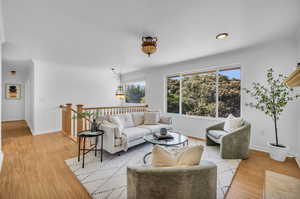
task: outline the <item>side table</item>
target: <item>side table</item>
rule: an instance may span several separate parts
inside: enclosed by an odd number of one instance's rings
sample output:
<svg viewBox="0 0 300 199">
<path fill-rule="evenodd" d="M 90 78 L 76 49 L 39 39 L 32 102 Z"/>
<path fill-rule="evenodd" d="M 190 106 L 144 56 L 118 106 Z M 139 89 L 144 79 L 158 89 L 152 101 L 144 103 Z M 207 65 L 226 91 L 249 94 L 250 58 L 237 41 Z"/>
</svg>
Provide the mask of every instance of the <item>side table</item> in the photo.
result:
<svg viewBox="0 0 300 199">
<path fill-rule="evenodd" d="M 97 156 L 97 152 L 100 151 L 101 153 L 101 161 L 102 163 L 103 155 L 103 137 L 104 131 L 102 130 L 100 130 L 96 132 L 87 131 L 83 131 L 81 132 L 77 135 L 79 139 L 78 142 L 78 163 L 80 160 L 81 150 L 82 152 L 83 160 L 82 164 L 82 168 L 84 168 L 84 166 L 85 154 L 90 153 L 88 152 L 93 151 L 95 152 L 95 156 Z M 88 149 L 85 148 L 86 138 L 95 138 L 96 140 L 95 144 L 93 145 Z M 97 148 L 99 135 L 101 138 L 101 148 L 99 149 Z M 83 138 L 83 146 L 81 146 L 81 141 Z"/>
</svg>

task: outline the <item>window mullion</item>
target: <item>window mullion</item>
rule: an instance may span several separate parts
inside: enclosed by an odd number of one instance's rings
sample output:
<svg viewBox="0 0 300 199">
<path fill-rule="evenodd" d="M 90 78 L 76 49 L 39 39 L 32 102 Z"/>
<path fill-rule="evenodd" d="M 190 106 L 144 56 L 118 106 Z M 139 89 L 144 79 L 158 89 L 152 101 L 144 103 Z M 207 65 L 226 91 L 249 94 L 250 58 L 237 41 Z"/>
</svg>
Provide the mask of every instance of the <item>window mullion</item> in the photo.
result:
<svg viewBox="0 0 300 199">
<path fill-rule="evenodd" d="M 180 94 L 179 99 L 179 114 L 182 115 L 182 74 L 180 74 L 180 87 L 179 96 Z"/>
<path fill-rule="evenodd" d="M 216 73 L 216 118 L 219 118 L 219 77 L 218 73 L 219 75 L 219 70 L 217 70 Z"/>
</svg>

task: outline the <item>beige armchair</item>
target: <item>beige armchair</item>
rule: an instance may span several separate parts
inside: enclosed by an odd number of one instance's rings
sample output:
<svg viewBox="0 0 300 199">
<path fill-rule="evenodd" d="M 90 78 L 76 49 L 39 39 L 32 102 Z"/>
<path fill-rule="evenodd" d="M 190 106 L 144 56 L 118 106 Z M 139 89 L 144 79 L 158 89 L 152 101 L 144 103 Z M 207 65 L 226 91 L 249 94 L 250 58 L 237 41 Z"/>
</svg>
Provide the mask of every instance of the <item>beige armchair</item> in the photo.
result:
<svg viewBox="0 0 300 199">
<path fill-rule="evenodd" d="M 200 166 L 172 167 L 156 167 L 156 168 L 148 166 L 136 167 L 127 167 L 127 198 L 130 199 L 216 199 L 217 179 L 217 167 L 214 163 L 207 161 L 201 161 Z"/>
<path fill-rule="evenodd" d="M 220 146 L 221 157 L 225 159 L 247 159 L 249 155 L 250 133 L 251 127 L 250 123 L 246 122 L 244 122 L 243 126 L 237 129 L 232 132 L 228 133 L 223 130 L 224 124 L 224 122 L 223 122 L 216 125 L 210 127 L 206 129 L 206 145 L 210 146 L 219 144 Z"/>
</svg>

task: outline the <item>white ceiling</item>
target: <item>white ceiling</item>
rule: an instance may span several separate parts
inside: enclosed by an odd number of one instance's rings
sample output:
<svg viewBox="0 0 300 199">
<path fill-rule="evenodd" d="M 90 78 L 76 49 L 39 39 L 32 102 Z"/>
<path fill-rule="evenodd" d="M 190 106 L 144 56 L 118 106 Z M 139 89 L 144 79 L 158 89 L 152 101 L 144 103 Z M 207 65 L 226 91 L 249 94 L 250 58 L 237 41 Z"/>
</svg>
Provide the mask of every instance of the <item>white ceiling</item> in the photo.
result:
<svg viewBox="0 0 300 199">
<path fill-rule="evenodd" d="M 224 1 L 216 0 L 126 0 L 28 0 L 24 1 L 16 0 L 3 0 L 5 37 L 7 42 L 4 46 L 4 58 L 11 60 L 23 60 L 34 59 L 47 60 L 59 63 L 76 65 L 104 67 L 121 66 L 123 72 L 133 71 L 146 67 L 156 66 L 214 54 L 230 50 L 241 48 L 293 34 L 300 25 L 300 0 L 228 0 Z M 157 36 L 159 40 L 158 51 L 149 58 L 140 51 L 140 39 L 143 34 L 149 34 Z M 215 35 L 221 32 L 230 32 L 230 37 L 225 40 L 216 40 Z"/>
</svg>

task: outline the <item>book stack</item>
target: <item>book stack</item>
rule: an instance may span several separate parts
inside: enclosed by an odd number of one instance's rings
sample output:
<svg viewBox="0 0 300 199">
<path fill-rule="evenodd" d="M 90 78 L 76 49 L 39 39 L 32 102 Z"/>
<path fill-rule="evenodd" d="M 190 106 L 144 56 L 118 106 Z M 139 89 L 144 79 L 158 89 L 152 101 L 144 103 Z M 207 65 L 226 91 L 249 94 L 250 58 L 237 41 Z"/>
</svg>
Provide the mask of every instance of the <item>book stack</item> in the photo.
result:
<svg viewBox="0 0 300 199">
<path fill-rule="evenodd" d="M 167 133 L 166 135 L 162 135 L 159 133 L 155 133 L 153 134 L 156 139 L 158 140 L 173 139 L 173 136 L 171 134 Z"/>
</svg>

